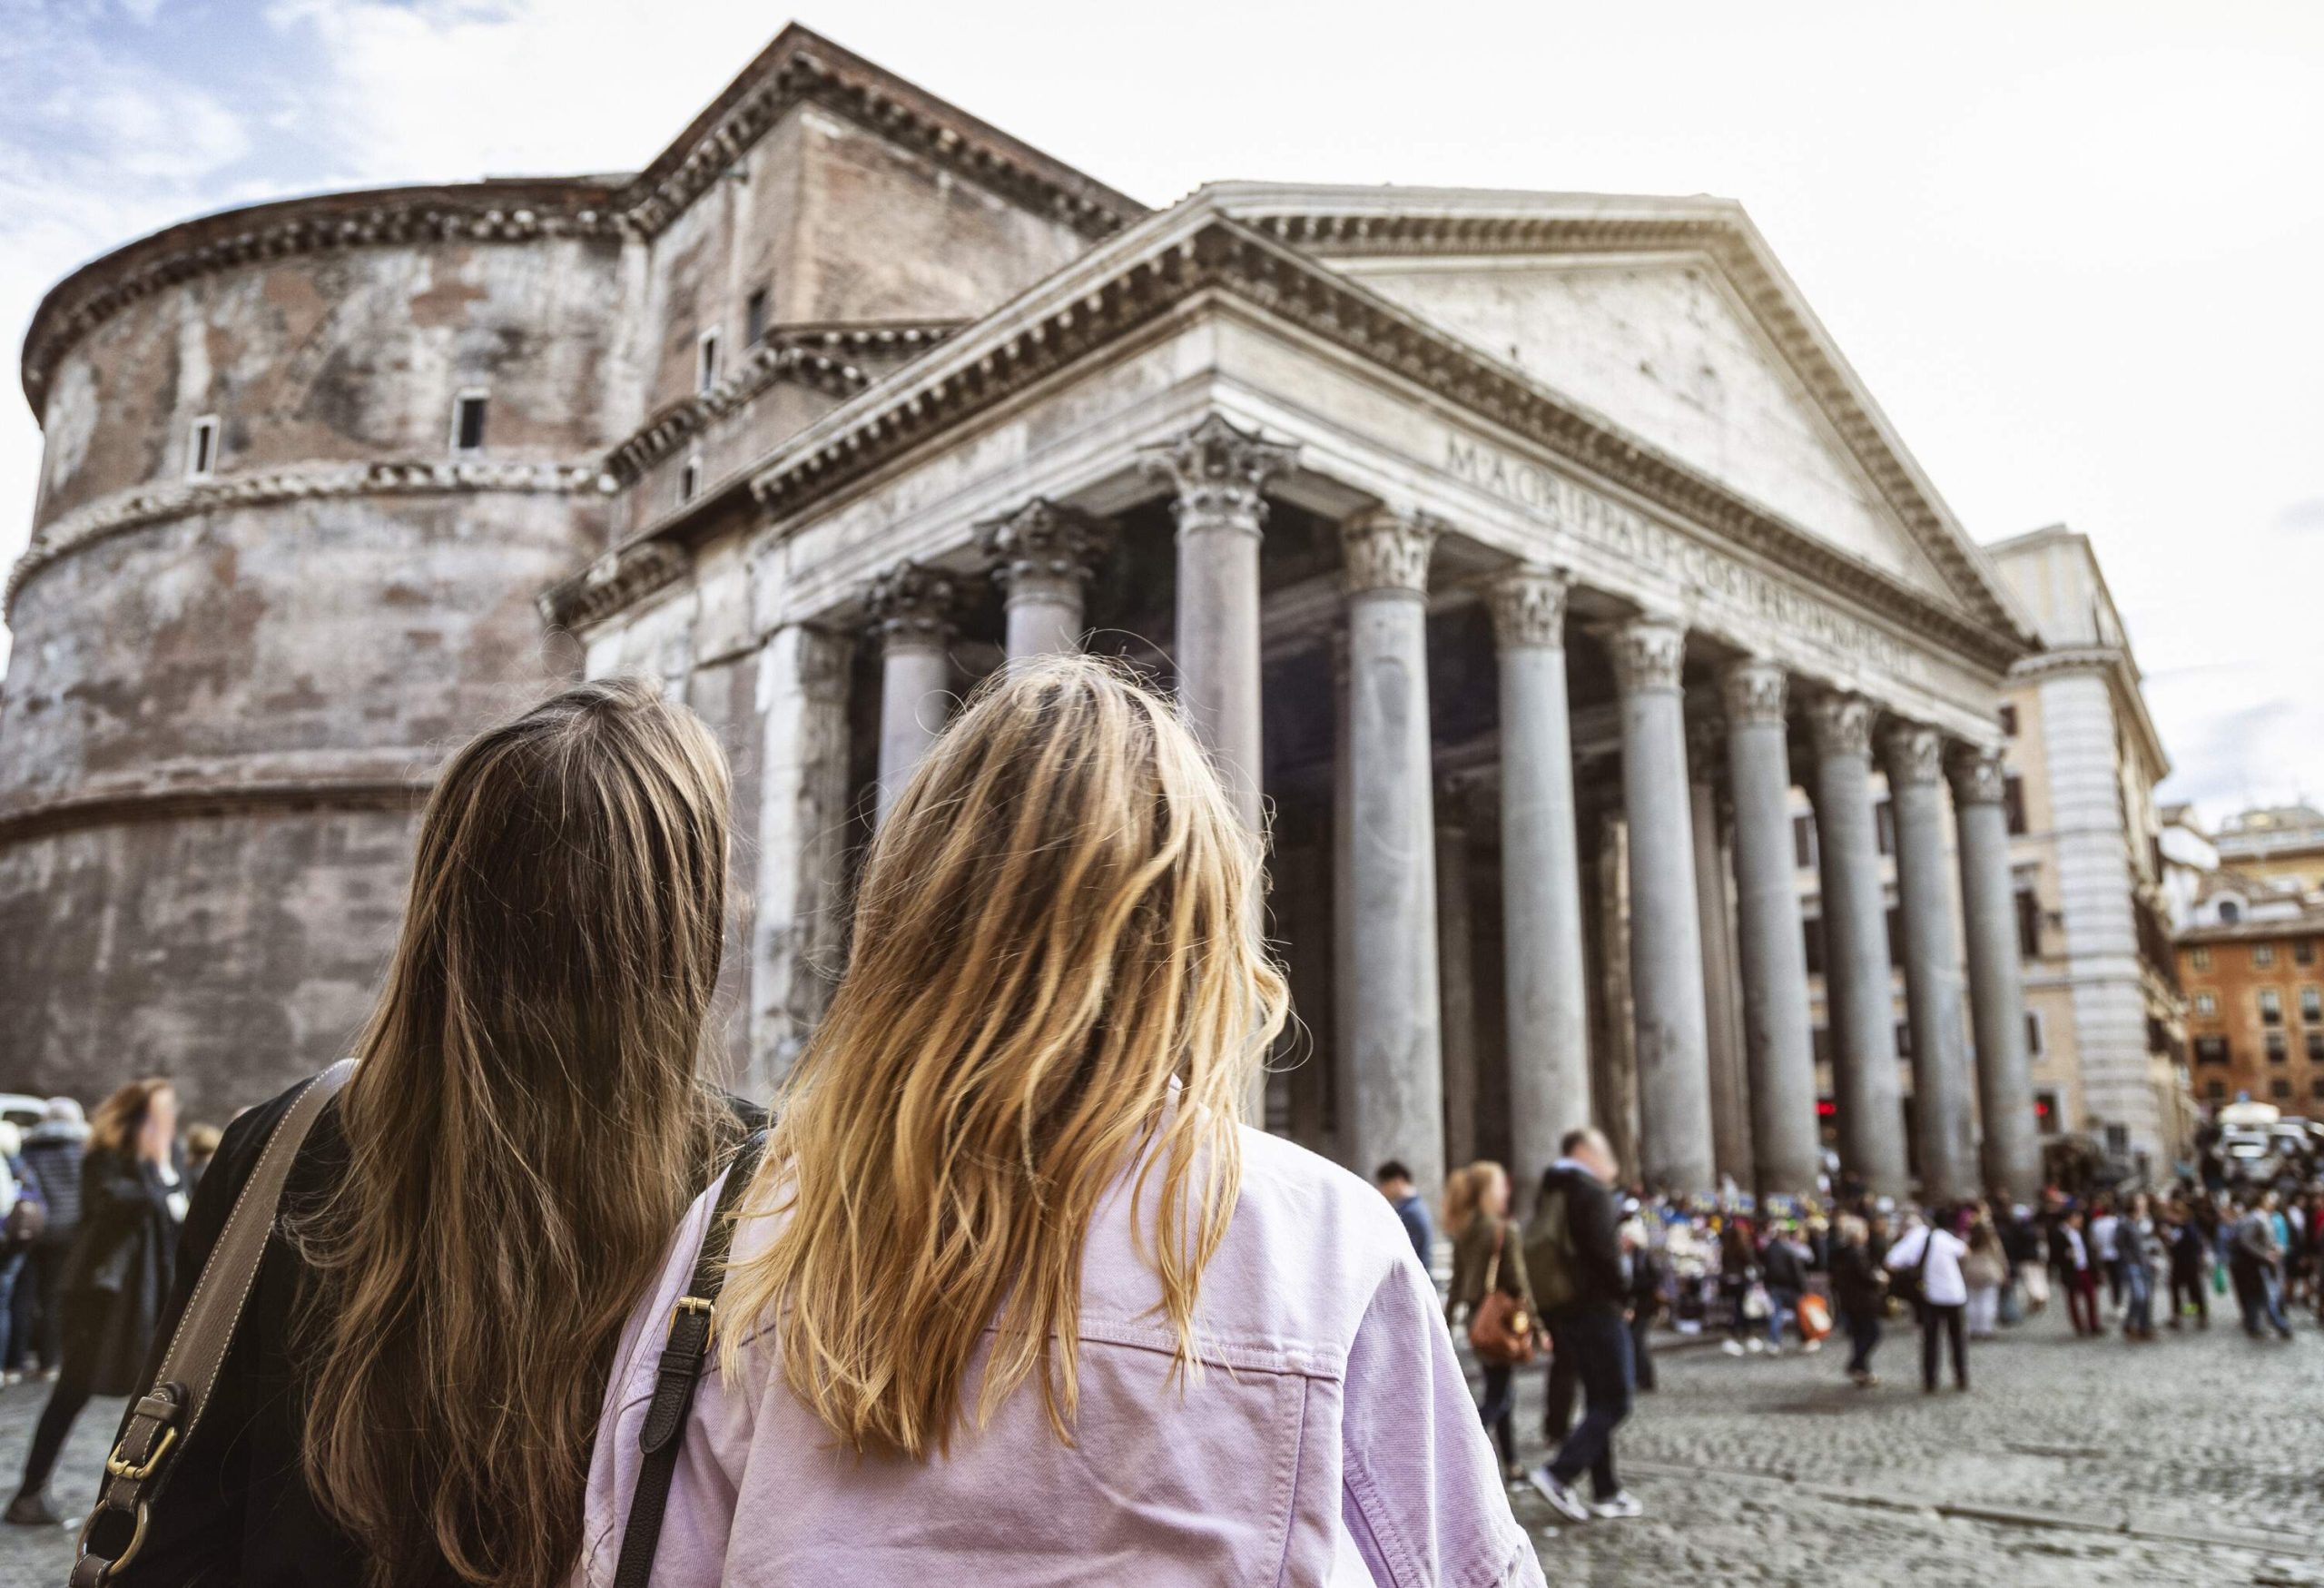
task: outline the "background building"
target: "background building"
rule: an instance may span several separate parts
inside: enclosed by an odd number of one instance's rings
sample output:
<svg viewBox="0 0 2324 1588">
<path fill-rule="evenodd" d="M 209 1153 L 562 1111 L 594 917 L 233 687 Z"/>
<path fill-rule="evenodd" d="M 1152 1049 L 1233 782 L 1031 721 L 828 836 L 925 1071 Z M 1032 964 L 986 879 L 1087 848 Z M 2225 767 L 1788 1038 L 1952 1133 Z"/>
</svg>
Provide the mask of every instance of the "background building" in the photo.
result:
<svg viewBox="0 0 2324 1588">
<path fill-rule="evenodd" d="M 2002 708 L 2012 858 L 2034 1078 L 2046 1132 L 2088 1132 L 2111 1153 L 2163 1170 L 2189 1151 L 2194 1121 L 2185 1048 L 2185 1006 L 2171 938 L 2161 814 L 2152 793 L 2171 766 L 2147 712 L 2129 638 L 2087 537 L 2056 525 L 1986 547 L 1987 553 L 2042 636 L 2043 650 L 2014 666 Z"/>
<path fill-rule="evenodd" d="M 2178 935 L 2178 956 L 2190 1002 L 2188 1021 L 2196 1085 L 2202 1103 L 2212 1110 L 2242 1095 L 2275 1104 L 2290 1115 L 2324 1118 L 2324 889 L 2304 893 L 2286 880 L 2258 878 L 2223 869 L 2208 878 L 2195 906 L 2193 919 Z"/>
<path fill-rule="evenodd" d="M 2285 882 L 2304 892 L 2324 890 L 2324 814 L 2304 804 L 2250 809 L 2228 819 L 2213 837 L 2220 864 L 2251 879 Z"/>
</svg>

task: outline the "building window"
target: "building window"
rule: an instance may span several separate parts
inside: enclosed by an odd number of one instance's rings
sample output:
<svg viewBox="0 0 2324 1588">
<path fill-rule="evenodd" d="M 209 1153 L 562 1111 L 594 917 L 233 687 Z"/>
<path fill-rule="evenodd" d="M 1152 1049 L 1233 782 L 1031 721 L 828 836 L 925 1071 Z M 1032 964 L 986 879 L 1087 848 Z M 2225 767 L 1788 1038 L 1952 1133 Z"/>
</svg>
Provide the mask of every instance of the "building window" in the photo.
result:
<svg viewBox="0 0 2324 1588">
<path fill-rule="evenodd" d="M 2324 1021 L 2324 991 L 2314 985 L 2306 985 L 2299 989 L 2300 1017 L 2303 1022 L 2311 1023 Z"/>
<path fill-rule="evenodd" d="M 678 486 L 678 500 L 681 505 L 692 502 L 699 488 L 702 464 L 699 455 L 688 457 L 681 470 Z"/>
<path fill-rule="evenodd" d="M 2117 1158 L 2127 1158 L 2130 1145 L 2127 1125 L 2118 1122 L 2110 1122 L 2104 1128 L 2103 1135 L 2109 1155 Z"/>
<path fill-rule="evenodd" d="M 2191 948 L 2190 964 L 2193 971 L 2208 972 L 2211 968 L 2211 952 L 2208 946 L 2199 945 Z"/>
<path fill-rule="evenodd" d="M 768 330 L 769 291 L 764 286 L 752 291 L 747 298 L 745 307 L 745 341 L 747 347 L 755 347 L 762 342 Z"/>
<path fill-rule="evenodd" d="M 1904 965 L 1904 935 L 1900 905 L 1892 905 L 1886 911 L 1885 916 L 1885 928 L 1889 952 L 1888 957 L 1892 969 L 1902 969 Z"/>
<path fill-rule="evenodd" d="M 2259 991 L 2257 997 L 2260 1016 L 2263 1023 L 2273 1026 L 2281 1023 L 2282 1011 L 2280 993 L 2276 988 L 2266 988 Z"/>
<path fill-rule="evenodd" d="M 2216 996 L 2211 992 L 2204 991 L 2196 994 L 2193 1002 L 2195 1014 L 2203 1018 L 2215 1017 L 2217 1011 Z"/>
<path fill-rule="evenodd" d="M 216 415 L 205 415 L 194 420 L 190 433 L 186 462 L 186 478 L 200 480 L 211 478 L 215 469 L 220 421 Z"/>
<path fill-rule="evenodd" d="M 2262 943 L 2251 945 L 2251 963 L 2254 968 L 2262 969 L 2272 967 L 2275 962 L 2275 952 L 2273 943 Z"/>
<path fill-rule="evenodd" d="M 2300 966 L 2309 966 L 2315 963 L 2315 942 L 2313 939 L 2302 938 L 2294 941 L 2292 944 L 2292 955 L 2294 963 Z"/>
<path fill-rule="evenodd" d="M 2195 1038 L 2194 1052 L 2197 1064 L 2226 1065 L 2230 1061 L 2230 1051 L 2228 1039 L 2221 1035 L 2205 1035 Z"/>
<path fill-rule="evenodd" d="M 2324 1031 L 2310 1029 L 2303 1034 L 2306 1056 L 2310 1064 L 2324 1064 Z"/>
<path fill-rule="evenodd" d="M 483 392 L 469 391 L 461 393 L 456 398 L 453 423 L 452 444 L 456 453 L 468 453 L 481 450 L 485 441 L 487 399 Z"/>
<path fill-rule="evenodd" d="M 2021 957 L 2024 959 L 2038 959 L 2041 955 L 2041 928 L 2042 912 L 2037 899 L 2031 888 L 2021 888 L 2015 894 L 2016 912 Z"/>
<path fill-rule="evenodd" d="M 1807 972 L 1812 975 L 1821 975 L 1825 970 L 1823 936 L 1819 916 L 1810 916 L 1803 918 L 1803 940 Z"/>
<path fill-rule="evenodd" d="M 2314 1099 L 2324 1099 L 2324 1074 L 2311 1078 L 2310 1086 L 2310 1096 Z"/>
<path fill-rule="evenodd" d="M 2240 921 L 2240 906 L 2235 900 L 2221 900 L 2217 906 L 2217 915 L 2221 924 L 2234 925 Z"/>
<path fill-rule="evenodd" d="M 2225 1081 L 2214 1079 L 2206 1083 L 2205 1093 L 2207 1100 L 2215 1104 L 2224 1102 L 2228 1095 Z"/>
<path fill-rule="evenodd" d="M 697 390 L 700 394 L 707 394 L 716 383 L 720 370 L 720 337 L 714 330 L 702 332 L 698 345 Z"/>
<path fill-rule="evenodd" d="M 2059 1133 L 2061 1129 L 2060 1110 L 2057 1094 L 2052 1091 L 2038 1091 L 2035 1096 L 2035 1110 L 2039 1132 L 2043 1135 L 2054 1135 Z"/>
<path fill-rule="evenodd" d="M 2027 830 L 2022 777 L 2015 771 L 2004 770 L 2003 791 L 2007 832 L 2013 835 L 2023 835 Z"/>
<path fill-rule="evenodd" d="M 2038 1059 L 2043 1054 L 2043 1027 L 2041 1013 L 2030 1010 L 2024 1012 L 2026 1050 L 2030 1058 Z"/>
<path fill-rule="evenodd" d="M 2286 1033 L 2280 1030 L 2272 1030 L 2264 1033 L 2266 1054 L 2268 1063 L 2279 1065 L 2288 1061 L 2288 1039 Z"/>
<path fill-rule="evenodd" d="M 1883 798 L 1875 807 L 1876 851 L 1883 856 L 1894 855 L 1896 847 L 1895 822 L 1892 802 Z"/>
<path fill-rule="evenodd" d="M 2278 1077 L 2270 1081 L 2270 1095 L 2277 1100 L 2289 1100 L 2292 1094 L 2292 1086 L 2288 1077 Z"/>
<path fill-rule="evenodd" d="M 2017 707 L 2013 704 L 2004 704 L 1999 710 L 1999 722 L 2004 736 L 2014 738 L 2017 736 L 2019 730 Z"/>
<path fill-rule="evenodd" d="M 1817 1025 L 1811 1029 L 1811 1050 L 1814 1061 L 1818 1065 L 1828 1064 L 1831 1060 L 1831 1039 L 1828 1026 Z"/>
<path fill-rule="evenodd" d="M 1817 834 L 1812 816 L 1801 814 L 1793 819 L 1793 835 L 1797 868 L 1804 870 L 1812 869 L 1817 862 Z"/>
</svg>

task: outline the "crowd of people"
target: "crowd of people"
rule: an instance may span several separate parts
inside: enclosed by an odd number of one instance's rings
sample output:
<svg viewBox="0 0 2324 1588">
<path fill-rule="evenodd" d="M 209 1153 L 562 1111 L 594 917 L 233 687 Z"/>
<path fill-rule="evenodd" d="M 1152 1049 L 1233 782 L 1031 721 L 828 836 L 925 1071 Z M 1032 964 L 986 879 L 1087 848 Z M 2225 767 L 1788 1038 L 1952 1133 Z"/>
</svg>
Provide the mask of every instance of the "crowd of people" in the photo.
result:
<svg viewBox="0 0 2324 1588">
<path fill-rule="evenodd" d="M 1576 1132 L 1537 1190 L 1532 1216 L 1521 1228 L 1510 1217 L 1510 1180 L 1502 1165 L 1486 1160 L 1453 1171 L 1442 1201 L 1453 1260 L 1444 1302 L 1449 1324 L 1462 1326 L 1482 1371 L 1481 1415 L 1497 1442 L 1507 1480 L 1527 1482 L 1572 1521 L 1638 1514 L 1639 1503 L 1615 1482 L 1610 1432 L 1628 1414 L 1633 1391 L 1653 1389 L 1652 1330 L 1665 1321 L 1678 1336 L 1717 1336 L 1729 1356 L 1817 1352 L 1836 1327 L 1849 1345 L 1843 1372 L 1860 1389 L 1879 1385 L 1874 1358 L 1887 1328 L 1907 1322 L 1919 1329 L 1922 1390 L 1969 1389 L 1969 1346 L 2062 1302 L 2075 1336 L 2152 1342 L 2159 1330 L 2208 1329 L 2214 1303 L 2231 1295 L 2246 1336 L 2292 1340 L 2291 1314 L 2303 1307 L 2324 1327 L 2324 1183 L 2269 1189 L 2183 1184 L 2169 1192 L 2073 1195 L 2052 1188 L 2034 1205 L 1982 1199 L 1924 1208 L 1856 1193 L 1834 1201 L 1670 1200 L 1620 1192 L 1612 1159 L 1595 1132 Z M 1547 1462 L 1526 1473 L 1515 1449 L 1514 1373 L 1548 1353 Z M 1423 1253 L 1432 1239 L 1427 1210 L 1400 1162 L 1381 1169 L 1380 1182 Z M 1590 1406 L 1582 1425 L 1568 1428 L 1577 1381 Z M 1540 1320 L 1523 1338 L 1506 1328 L 1510 1316 Z M 1590 1500 L 1572 1486 L 1585 1471 L 1593 1476 Z"/>
</svg>

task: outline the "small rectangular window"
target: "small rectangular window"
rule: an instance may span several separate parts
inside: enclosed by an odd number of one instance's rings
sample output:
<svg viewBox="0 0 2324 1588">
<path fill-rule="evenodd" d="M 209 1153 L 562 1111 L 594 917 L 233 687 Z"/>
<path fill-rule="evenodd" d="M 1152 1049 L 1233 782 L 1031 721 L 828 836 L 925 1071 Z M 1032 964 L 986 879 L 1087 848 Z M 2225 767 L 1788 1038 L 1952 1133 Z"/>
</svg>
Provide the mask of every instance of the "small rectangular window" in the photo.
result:
<svg viewBox="0 0 2324 1588">
<path fill-rule="evenodd" d="M 745 346 L 755 347 L 763 340 L 768 329 L 769 303 L 769 290 L 762 286 L 750 293 L 745 304 Z"/>
<path fill-rule="evenodd" d="M 2058 1097 L 2053 1091 L 2036 1092 L 2035 1105 L 2039 1132 L 2043 1135 L 2056 1135 L 2062 1129 Z"/>
<path fill-rule="evenodd" d="M 2283 1077 L 2277 1077 L 2270 1083 L 2270 1095 L 2279 1100 L 2288 1100 L 2291 1095 L 2292 1090 L 2290 1079 Z"/>
<path fill-rule="evenodd" d="M 701 462 L 699 457 L 690 457 L 683 466 L 679 479 L 678 500 L 682 505 L 692 501 L 697 493 L 700 482 Z"/>
<path fill-rule="evenodd" d="M 720 371 L 718 333 L 714 330 L 702 333 L 698 346 L 698 392 L 707 394 L 716 383 Z"/>
<path fill-rule="evenodd" d="M 2324 1031 L 2310 1029 L 2304 1033 L 2304 1042 L 2306 1057 L 2311 1064 L 2324 1064 Z"/>
<path fill-rule="evenodd" d="M 2260 989 L 2257 994 L 2259 1013 L 2263 1023 L 2272 1025 L 2280 1023 L 2282 1016 L 2280 993 L 2275 988 Z"/>
<path fill-rule="evenodd" d="M 2262 942 L 2251 945 L 2251 964 L 2256 968 L 2270 968 L 2276 962 L 2274 944 Z"/>
<path fill-rule="evenodd" d="M 2324 1021 L 2324 991 L 2314 985 L 2301 987 L 2299 993 L 2300 1016 L 2303 1022 L 2314 1023 Z"/>
<path fill-rule="evenodd" d="M 186 478 L 198 480 L 210 478 L 213 474 L 217 459 L 218 417 L 211 415 L 195 419 L 190 434 L 186 465 Z"/>
<path fill-rule="evenodd" d="M 455 400 L 453 447 L 456 452 L 474 452 L 482 449 L 485 441 L 487 399 L 484 392 L 461 392 Z"/>
<path fill-rule="evenodd" d="M 2208 946 L 2197 945 L 2191 952 L 2191 967 L 2197 972 L 2209 972 L 2211 968 L 2211 952 Z"/>
<path fill-rule="evenodd" d="M 2292 945 L 2293 960 L 2296 964 L 2302 966 L 2312 965 L 2316 961 L 2314 939 L 2302 938 L 2294 941 Z"/>
<path fill-rule="evenodd" d="M 2224 1101 L 2227 1094 L 2226 1082 L 2216 1078 L 2206 1082 L 2205 1094 L 2208 1100 L 2216 1103 Z"/>
<path fill-rule="evenodd" d="M 2231 1053 L 2227 1038 L 2221 1035 L 2206 1035 L 2196 1038 L 2194 1044 L 2195 1060 L 2201 1064 L 2229 1064 L 2231 1060 Z"/>
<path fill-rule="evenodd" d="M 2025 1012 L 2026 1050 L 2029 1057 L 2038 1059 L 2043 1052 L 2043 1032 L 2042 1018 L 2038 1011 L 2029 1011 Z"/>
<path fill-rule="evenodd" d="M 2021 957 L 2026 959 L 2036 959 L 2042 956 L 2042 910 L 2035 894 L 2029 887 L 2014 893 Z"/>
<path fill-rule="evenodd" d="M 2206 991 L 2197 993 L 2193 1001 L 2195 1015 L 2204 1018 L 2211 1018 L 2216 1015 L 2216 999 L 2213 993 Z"/>
<path fill-rule="evenodd" d="M 2014 738 L 2019 734 L 2017 707 L 2013 704 L 2001 705 L 1999 712 L 2000 725 L 2004 736 Z"/>
<path fill-rule="evenodd" d="M 2004 771 L 2003 789 L 2007 832 L 2014 836 L 2026 833 L 2027 826 L 2022 776 L 2014 771 Z"/>
<path fill-rule="evenodd" d="M 2265 1049 L 2267 1060 L 2271 1064 L 2282 1064 L 2288 1061 L 2289 1045 L 2285 1033 L 2280 1030 L 2270 1030 L 2265 1034 Z"/>
</svg>

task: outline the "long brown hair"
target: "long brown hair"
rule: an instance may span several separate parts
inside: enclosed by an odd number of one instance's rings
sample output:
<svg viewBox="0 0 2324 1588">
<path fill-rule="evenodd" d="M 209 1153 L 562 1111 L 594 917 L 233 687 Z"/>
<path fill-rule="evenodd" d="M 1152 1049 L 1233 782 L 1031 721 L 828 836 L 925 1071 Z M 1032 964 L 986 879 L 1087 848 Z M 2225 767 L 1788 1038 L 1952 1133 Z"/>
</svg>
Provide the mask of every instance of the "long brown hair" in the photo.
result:
<svg viewBox="0 0 2324 1588">
<path fill-rule="evenodd" d="M 1167 703 L 1098 661 L 1058 657 L 991 681 L 930 752 L 892 807 L 873 844 L 858 893 L 852 962 L 788 1085 L 775 1131 L 743 1211 L 783 1219 L 767 1248 L 738 1264 L 728 1284 L 722 1366 L 733 1375 L 753 1321 L 773 1333 L 788 1385 L 848 1447 L 918 1458 L 940 1450 L 969 1413 L 961 1391 L 988 1326 L 998 1326 L 973 1415 L 978 1424 L 1036 1372 L 1051 1427 L 1070 1442 L 1083 1246 L 1095 1207 L 1118 1171 L 1139 1158 L 1131 1218 L 1177 1339 L 1177 1368 L 1195 1368 L 1194 1314 L 1202 1271 L 1223 1240 L 1240 1182 L 1237 1110 L 1285 1014 L 1286 990 L 1260 942 L 1260 839 L 1238 820 L 1201 750 Z"/>
<path fill-rule="evenodd" d="M 308 1414 L 302 1456 L 310 1490 L 370 1555 L 377 1585 L 440 1579 L 439 1556 L 465 1582 L 543 1588 L 564 1578 L 581 1545 L 583 1494 L 606 1373 L 623 1323 L 732 1124 L 694 1071 L 719 962 L 727 860 L 727 769 L 698 718 L 634 681 L 576 686 L 464 746 L 444 770 L 422 819 L 406 919 L 378 1005 L 356 1048 L 360 1065 L 338 1102 L 350 1154 L 345 1176 L 298 1233 L 317 1277 L 301 1316 Z"/>
<path fill-rule="evenodd" d="M 173 1090 L 173 1084 L 168 1078 L 153 1077 L 127 1082 L 107 1097 L 90 1116 L 87 1150 L 132 1155 L 136 1151 L 138 1137 L 158 1095 Z"/>
</svg>

